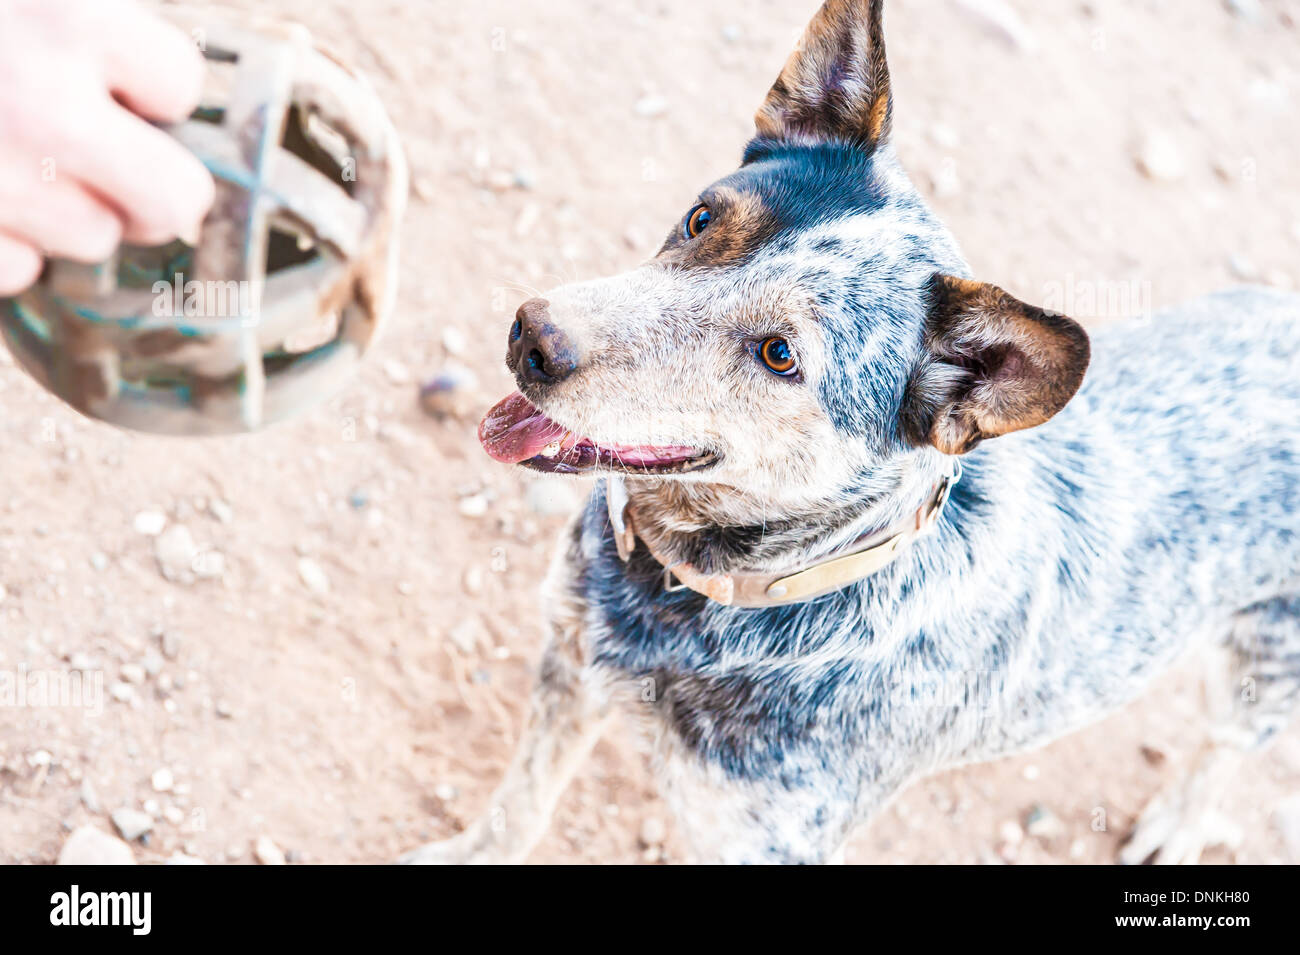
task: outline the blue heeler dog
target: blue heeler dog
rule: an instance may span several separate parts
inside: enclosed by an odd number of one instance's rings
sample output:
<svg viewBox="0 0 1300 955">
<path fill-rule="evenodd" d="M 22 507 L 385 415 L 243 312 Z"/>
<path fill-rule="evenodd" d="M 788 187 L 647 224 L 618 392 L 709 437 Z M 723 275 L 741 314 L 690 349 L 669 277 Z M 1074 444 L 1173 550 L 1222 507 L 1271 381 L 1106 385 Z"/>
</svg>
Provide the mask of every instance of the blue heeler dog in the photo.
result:
<svg viewBox="0 0 1300 955">
<path fill-rule="evenodd" d="M 1123 853 L 1124 860 L 1193 861 L 1207 842 L 1216 794 L 1231 778 L 1233 761 L 1283 727 L 1300 689 L 1300 298 L 1261 290 L 1232 290 L 1087 336 L 1079 325 L 972 279 L 954 240 L 926 207 L 895 158 L 880 0 L 828 0 L 763 102 L 740 169 L 705 189 L 652 261 L 622 276 L 563 287 L 521 306 L 509 334 L 508 363 L 521 389 L 488 412 L 479 434 L 492 457 L 545 472 L 606 474 L 566 533 L 545 590 L 550 636 L 520 750 L 485 815 L 456 837 L 411 852 L 413 863 L 522 860 L 545 830 L 556 800 L 613 713 L 629 715 L 644 729 L 680 831 L 702 859 L 741 862 L 832 861 L 849 833 L 912 781 L 941 769 L 1037 747 L 1114 712 L 1198 642 L 1227 652 L 1216 694 L 1224 712 L 1191 773 L 1148 806 Z"/>
</svg>

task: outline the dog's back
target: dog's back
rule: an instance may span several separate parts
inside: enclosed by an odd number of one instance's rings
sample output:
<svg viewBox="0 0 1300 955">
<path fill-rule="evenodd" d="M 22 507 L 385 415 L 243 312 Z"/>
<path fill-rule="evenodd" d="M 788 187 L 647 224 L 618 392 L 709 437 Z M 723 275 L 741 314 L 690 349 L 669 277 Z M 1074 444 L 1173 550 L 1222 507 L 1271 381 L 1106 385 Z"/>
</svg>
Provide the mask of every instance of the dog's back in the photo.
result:
<svg viewBox="0 0 1300 955">
<path fill-rule="evenodd" d="M 1005 689 L 1013 710 L 1023 693 L 1031 702 L 1024 712 L 1038 716 L 1005 721 L 999 733 L 973 741 L 963 758 L 979 758 L 1042 741 L 1098 717 L 1131 698 L 1197 637 L 1227 642 L 1239 611 L 1300 590 L 1300 296 L 1266 289 L 1238 288 L 1093 330 L 1090 374 L 1071 404 L 1050 424 L 985 445 L 967 456 L 965 484 L 954 493 L 955 510 L 997 529 L 997 539 L 966 544 L 984 553 L 972 563 L 1004 564 L 997 581 L 980 581 L 985 606 L 1019 594 L 1017 606 L 1032 623 L 1020 648 L 1006 647 L 1021 678 Z"/>
<path fill-rule="evenodd" d="M 1124 564 L 1109 567 L 1104 577 L 1169 604 L 1164 616 L 1177 615 L 1179 607 L 1217 606 L 1229 611 L 1300 587 L 1300 296 L 1259 288 L 1238 288 L 1209 295 L 1141 318 L 1093 330 L 1093 367 L 1080 393 L 1054 426 L 1025 438 L 1067 448 L 1086 435 L 1090 458 L 1059 469 L 1065 477 L 1076 472 L 1104 490 L 1114 534 L 1124 541 Z M 1153 603 L 1134 616 L 1160 626 L 1162 615 Z M 1158 571 L 1164 584 L 1143 579 Z M 1071 507 L 1067 495 L 1057 496 L 1062 507 Z"/>
</svg>

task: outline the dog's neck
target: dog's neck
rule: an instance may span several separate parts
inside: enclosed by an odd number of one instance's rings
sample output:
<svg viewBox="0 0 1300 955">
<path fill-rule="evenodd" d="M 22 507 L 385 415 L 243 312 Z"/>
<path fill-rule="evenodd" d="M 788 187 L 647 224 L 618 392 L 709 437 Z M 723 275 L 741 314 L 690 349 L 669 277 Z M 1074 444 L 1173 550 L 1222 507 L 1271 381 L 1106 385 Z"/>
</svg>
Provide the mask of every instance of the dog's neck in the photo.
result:
<svg viewBox="0 0 1300 955">
<path fill-rule="evenodd" d="M 804 506 L 781 506 L 753 492 L 730 485 L 630 478 L 626 480 L 628 500 L 639 534 L 652 540 L 657 553 L 673 562 L 687 563 L 705 573 L 745 571 L 779 571 L 792 565 L 827 556 L 907 518 L 929 498 L 952 466 L 945 456 L 931 452 L 919 452 L 897 463 L 888 477 L 877 476 L 859 488 L 847 488 L 828 499 Z"/>
</svg>

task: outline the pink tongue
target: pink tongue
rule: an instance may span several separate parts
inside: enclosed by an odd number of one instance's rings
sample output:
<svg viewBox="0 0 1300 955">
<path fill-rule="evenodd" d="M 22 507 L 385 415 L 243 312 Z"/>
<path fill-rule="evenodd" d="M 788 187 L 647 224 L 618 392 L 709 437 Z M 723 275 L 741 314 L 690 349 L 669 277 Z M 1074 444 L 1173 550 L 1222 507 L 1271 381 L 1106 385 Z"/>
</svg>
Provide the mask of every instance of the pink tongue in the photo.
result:
<svg viewBox="0 0 1300 955">
<path fill-rule="evenodd" d="M 548 445 L 563 437 L 565 431 L 543 414 L 518 391 L 495 405 L 486 413 L 478 429 L 478 437 L 488 454 L 493 458 L 504 463 L 514 464 L 536 456 Z"/>
</svg>

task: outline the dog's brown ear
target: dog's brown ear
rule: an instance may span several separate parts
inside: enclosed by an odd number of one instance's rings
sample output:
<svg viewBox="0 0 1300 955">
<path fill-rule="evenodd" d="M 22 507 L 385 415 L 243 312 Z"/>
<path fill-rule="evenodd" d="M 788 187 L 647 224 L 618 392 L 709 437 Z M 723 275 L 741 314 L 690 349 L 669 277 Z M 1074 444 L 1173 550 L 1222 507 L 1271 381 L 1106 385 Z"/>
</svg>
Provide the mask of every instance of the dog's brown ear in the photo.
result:
<svg viewBox="0 0 1300 955">
<path fill-rule="evenodd" d="M 909 384 L 902 415 L 905 436 L 915 444 L 931 444 L 947 454 L 962 454 L 974 448 L 981 440 L 1041 424 L 1061 410 L 1080 387 L 1090 356 L 1089 338 L 1081 326 L 1067 317 L 1027 305 L 993 285 L 938 274 L 930 282 L 930 303 L 925 343 L 929 353 Z"/>
<path fill-rule="evenodd" d="M 872 148 L 887 139 L 890 121 L 891 99 L 883 36 L 882 19 L 883 0 L 827 0 L 813 19 L 754 118 L 758 136 L 803 143 L 846 141 Z"/>
</svg>

